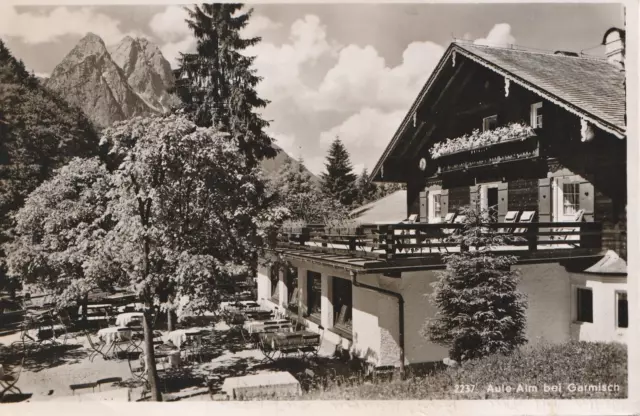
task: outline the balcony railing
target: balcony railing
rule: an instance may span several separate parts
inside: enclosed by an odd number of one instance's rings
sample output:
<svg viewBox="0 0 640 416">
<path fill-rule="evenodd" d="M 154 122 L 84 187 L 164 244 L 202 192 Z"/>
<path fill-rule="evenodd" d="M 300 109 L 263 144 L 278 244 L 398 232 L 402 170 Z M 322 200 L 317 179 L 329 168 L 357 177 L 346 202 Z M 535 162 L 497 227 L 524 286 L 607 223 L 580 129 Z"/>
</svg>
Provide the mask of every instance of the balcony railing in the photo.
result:
<svg viewBox="0 0 640 416">
<path fill-rule="evenodd" d="M 380 225 L 366 224 L 355 227 L 332 229 L 319 225 L 313 225 L 297 228 L 283 228 L 278 237 L 278 246 L 282 248 L 295 248 L 313 251 L 351 254 L 355 256 L 389 260 L 450 253 L 462 250 L 476 250 L 476 247 L 463 247 L 460 236 L 465 224 L 433 224 L 419 223 L 409 224 L 402 223 Z M 493 246 L 490 250 L 519 255 L 536 252 L 559 250 L 579 250 L 586 253 L 598 253 L 602 247 L 602 224 L 598 222 L 539 222 L 537 223 L 492 223 L 484 225 L 487 235 L 490 228 L 493 234 L 503 236 L 507 245 Z"/>
</svg>

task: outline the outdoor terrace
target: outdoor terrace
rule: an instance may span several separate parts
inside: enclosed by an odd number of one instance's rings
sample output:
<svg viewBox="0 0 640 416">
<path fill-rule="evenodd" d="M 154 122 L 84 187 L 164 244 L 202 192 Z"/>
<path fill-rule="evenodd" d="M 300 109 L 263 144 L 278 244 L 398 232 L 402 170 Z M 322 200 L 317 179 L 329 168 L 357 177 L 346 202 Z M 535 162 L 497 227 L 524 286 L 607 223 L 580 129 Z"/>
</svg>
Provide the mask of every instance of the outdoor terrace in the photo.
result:
<svg viewBox="0 0 640 416">
<path fill-rule="evenodd" d="M 442 266 L 442 255 L 466 250 L 473 251 L 478 247 L 463 247 L 460 236 L 465 224 L 445 223 L 434 224 L 420 223 L 400 223 L 396 224 L 362 224 L 356 227 L 328 228 L 322 225 L 311 225 L 295 228 L 281 228 L 275 250 L 283 254 L 317 262 L 337 264 L 350 268 L 369 269 L 369 273 L 392 268 L 408 270 L 428 266 Z M 522 262 L 549 261 L 599 256 L 602 251 L 602 224 L 597 222 L 557 222 L 551 223 L 535 222 L 531 223 L 494 223 L 486 224 L 485 230 L 493 229 L 495 234 L 505 237 L 507 245 L 491 246 L 490 251 L 517 256 Z"/>
</svg>

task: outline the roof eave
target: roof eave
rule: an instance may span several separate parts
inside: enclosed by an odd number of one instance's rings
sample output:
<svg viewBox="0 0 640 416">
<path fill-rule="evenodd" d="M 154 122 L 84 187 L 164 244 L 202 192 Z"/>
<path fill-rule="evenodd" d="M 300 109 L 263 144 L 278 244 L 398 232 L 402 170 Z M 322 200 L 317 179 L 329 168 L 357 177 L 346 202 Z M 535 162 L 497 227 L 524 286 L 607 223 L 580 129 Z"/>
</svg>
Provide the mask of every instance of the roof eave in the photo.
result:
<svg viewBox="0 0 640 416">
<path fill-rule="evenodd" d="M 404 134 L 408 125 L 410 124 L 413 115 L 422 103 L 428 91 L 440 72 L 442 68 L 447 61 L 456 44 L 452 42 L 445 52 L 418 95 L 395 133 L 392 139 L 373 169 L 370 177 L 374 180 L 380 180 L 384 179 L 382 173 L 382 166 L 391 153 L 395 148 L 397 143 Z"/>
<path fill-rule="evenodd" d="M 523 87 L 545 98 L 568 111 L 590 122 L 604 131 L 612 134 L 621 139 L 626 138 L 626 130 L 600 119 L 561 99 L 561 98 L 549 93 L 511 73 L 485 60 L 460 46 L 456 43 L 452 42 L 443 55 L 441 59 L 413 103 L 396 132 L 372 171 L 371 177 L 374 181 L 383 180 L 382 169 L 383 164 L 396 147 L 399 141 L 405 133 L 407 128 L 411 121 L 413 115 L 422 103 L 445 63 L 447 62 L 453 50 L 458 52 L 477 63 L 505 77 Z"/>
</svg>

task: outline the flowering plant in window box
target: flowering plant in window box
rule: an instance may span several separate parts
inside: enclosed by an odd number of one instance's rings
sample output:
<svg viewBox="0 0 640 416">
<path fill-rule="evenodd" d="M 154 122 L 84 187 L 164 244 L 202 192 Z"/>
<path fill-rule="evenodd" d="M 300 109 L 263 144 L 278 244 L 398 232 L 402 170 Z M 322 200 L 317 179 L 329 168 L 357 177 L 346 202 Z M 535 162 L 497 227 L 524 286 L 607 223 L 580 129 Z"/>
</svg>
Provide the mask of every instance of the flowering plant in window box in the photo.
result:
<svg viewBox="0 0 640 416">
<path fill-rule="evenodd" d="M 460 137 L 435 143 L 430 150 L 431 158 L 436 159 L 448 155 L 457 153 L 486 147 L 501 143 L 525 140 L 536 135 L 534 129 L 529 125 L 522 123 L 511 123 L 511 124 L 482 132 L 476 128 L 471 134 L 464 135 Z"/>
</svg>

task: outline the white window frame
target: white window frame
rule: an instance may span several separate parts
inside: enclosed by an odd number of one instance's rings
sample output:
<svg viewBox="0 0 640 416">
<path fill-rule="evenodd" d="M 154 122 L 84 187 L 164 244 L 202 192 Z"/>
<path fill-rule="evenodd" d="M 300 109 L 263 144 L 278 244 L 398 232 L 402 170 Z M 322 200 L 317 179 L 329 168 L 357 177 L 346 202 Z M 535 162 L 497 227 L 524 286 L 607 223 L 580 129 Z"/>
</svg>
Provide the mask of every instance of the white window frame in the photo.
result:
<svg viewBox="0 0 640 416">
<path fill-rule="evenodd" d="M 629 313 L 628 306 L 629 304 L 628 299 L 628 295 L 626 290 L 615 290 L 614 295 L 614 299 L 615 305 L 614 303 L 615 313 L 615 320 L 614 324 L 616 329 L 619 330 L 625 330 L 628 328 L 629 318 Z M 619 321 L 618 316 L 619 318 L 619 310 L 618 306 L 619 296 L 623 294 L 626 298 L 627 302 L 627 327 L 622 327 L 618 326 Z"/>
<path fill-rule="evenodd" d="M 553 222 L 567 222 L 573 220 L 575 217 L 575 213 L 569 214 L 564 214 L 564 185 L 573 184 L 578 184 L 578 210 L 581 209 L 580 204 L 580 196 L 579 198 L 580 189 L 579 184 L 585 182 L 585 181 L 577 177 L 565 178 L 567 177 L 557 177 L 552 181 L 553 199 Z"/>
<path fill-rule="evenodd" d="M 428 223 L 440 223 L 442 220 L 442 202 L 440 206 L 441 211 L 440 216 L 435 216 L 435 195 L 442 195 L 442 190 L 429 190 L 428 193 Z"/>
<path fill-rule="evenodd" d="M 530 124 L 532 128 L 542 128 L 544 124 L 544 119 L 543 114 L 538 115 L 538 109 L 539 109 L 543 108 L 543 104 L 542 102 L 538 102 L 531 105 L 530 118 Z"/>
<path fill-rule="evenodd" d="M 497 126 L 498 116 L 499 115 L 496 114 L 486 117 L 483 118 L 483 122 L 482 127 L 483 127 L 483 131 L 487 131 L 492 129 L 490 128 L 489 127 L 489 123 L 493 120 L 495 120 L 496 128 Z"/>
</svg>

